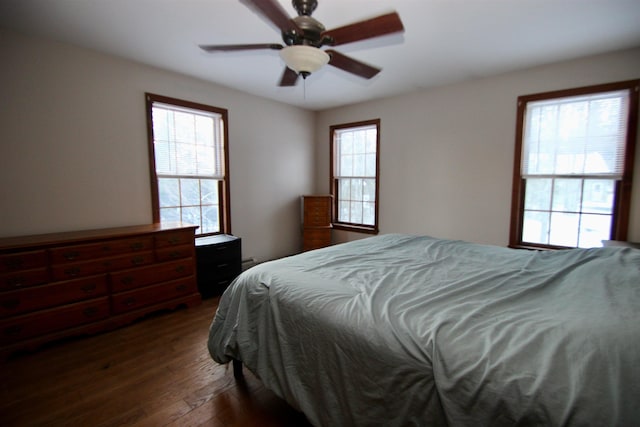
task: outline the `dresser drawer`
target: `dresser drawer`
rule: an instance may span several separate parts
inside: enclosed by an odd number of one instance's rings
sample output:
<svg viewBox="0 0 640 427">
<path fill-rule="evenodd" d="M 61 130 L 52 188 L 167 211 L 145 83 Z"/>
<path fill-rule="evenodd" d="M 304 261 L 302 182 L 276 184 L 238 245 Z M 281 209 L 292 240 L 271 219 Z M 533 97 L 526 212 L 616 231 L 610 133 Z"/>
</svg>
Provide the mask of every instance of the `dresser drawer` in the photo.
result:
<svg viewBox="0 0 640 427">
<path fill-rule="evenodd" d="M 228 263 L 241 260 L 241 242 L 239 238 L 234 241 L 215 245 L 203 246 L 196 246 L 197 261 L 198 263 L 215 264 L 228 264 Z"/>
<path fill-rule="evenodd" d="M 153 252 L 148 251 L 146 252 L 139 252 L 117 257 L 99 259 L 90 261 L 76 263 L 56 264 L 52 265 L 52 275 L 54 280 L 65 280 L 104 273 L 109 271 L 126 269 L 136 266 L 141 266 L 153 263 L 154 259 Z"/>
<path fill-rule="evenodd" d="M 73 245 L 56 248 L 50 250 L 52 264 L 59 264 L 82 261 L 92 260 L 98 258 L 110 257 L 117 256 L 134 252 L 149 251 L 153 250 L 153 237 L 149 236 L 141 236 L 141 237 L 117 240 L 109 240 L 97 243 L 93 243 L 80 245 Z"/>
<path fill-rule="evenodd" d="M 166 232 L 158 233 L 155 237 L 155 248 L 161 248 L 185 245 L 193 245 L 194 239 L 194 231 L 189 229 L 187 230 L 183 230 Z"/>
<path fill-rule="evenodd" d="M 0 291 L 20 289 L 45 283 L 49 280 L 49 272 L 47 268 L 43 267 L 43 268 L 32 269 L 0 274 Z"/>
<path fill-rule="evenodd" d="M 234 278 L 240 274 L 242 267 L 240 259 L 236 259 L 238 260 L 222 261 L 210 260 L 210 261 L 197 264 L 198 278 L 200 280 L 200 276 L 213 278 L 222 280 L 230 277 Z"/>
<path fill-rule="evenodd" d="M 194 271 L 193 258 L 185 258 L 185 259 L 142 268 L 125 270 L 112 273 L 111 278 L 111 282 L 112 292 L 120 292 L 142 287 L 165 281 L 193 275 Z"/>
<path fill-rule="evenodd" d="M 219 275 L 211 274 L 207 272 L 202 274 L 199 273 L 197 279 L 198 289 L 203 298 L 208 298 L 217 295 L 221 295 L 226 289 L 240 273 L 240 268 L 238 270 L 225 275 Z"/>
<path fill-rule="evenodd" d="M 305 196 L 303 200 L 304 208 L 304 216 L 303 220 L 305 226 L 328 226 L 331 222 L 331 197 L 315 197 Z"/>
<path fill-rule="evenodd" d="M 15 291 L 0 293 L 0 318 L 29 312 L 37 310 L 83 300 L 99 297 L 107 294 L 107 284 L 106 275 L 100 275 L 91 277 L 46 285 L 33 287 Z"/>
<path fill-rule="evenodd" d="M 168 282 L 131 291 L 119 293 L 112 296 L 112 310 L 113 314 L 120 314 L 154 304 L 179 297 L 196 293 L 197 291 L 195 280 L 193 276 L 183 278 Z"/>
<path fill-rule="evenodd" d="M 186 245 L 171 247 L 165 247 L 161 249 L 156 249 L 156 259 L 159 261 L 166 261 L 175 260 L 183 258 L 193 257 L 194 248 L 192 244 Z"/>
<path fill-rule="evenodd" d="M 306 213 L 304 217 L 304 224 L 310 226 L 326 226 L 331 223 L 330 214 L 319 214 L 314 212 L 312 213 Z"/>
<path fill-rule="evenodd" d="M 331 228 L 327 227 L 319 227 L 317 228 L 304 228 L 303 233 L 303 250 L 305 251 L 325 247 L 331 245 Z"/>
<path fill-rule="evenodd" d="M 0 273 L 15 272 L 15 271 L 32 269 L 46 267 L 47 263 L 47 254 L 45 250 L 38 250 L 34 251 L 0 254 Z"/>
<path fill-rule="evenodd" d="M 101 320 L 107 318 L 109 314 L 109 301 L 108 297 L 103 297 L 83 302 L 62 306 L 56 308 L 0 320 L 0 345 L 10 345 L 23 340 L 68 328 Z"/>
</svg>

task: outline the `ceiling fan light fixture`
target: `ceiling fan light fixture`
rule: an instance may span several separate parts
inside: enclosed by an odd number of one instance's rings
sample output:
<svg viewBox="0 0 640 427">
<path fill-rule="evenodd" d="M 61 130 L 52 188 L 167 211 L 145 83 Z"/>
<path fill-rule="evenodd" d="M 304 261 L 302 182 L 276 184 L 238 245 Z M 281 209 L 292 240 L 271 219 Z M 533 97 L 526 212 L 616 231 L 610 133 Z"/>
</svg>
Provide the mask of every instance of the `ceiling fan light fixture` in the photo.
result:
<svg viewBox="0 0 640 427">
<path fill-rule="evenodd" d="M 280 55 L 288 67 L 305 78 L 310 74 L 318 70 L 329 62 L 330 56 L 324 51 L 316 47 L 304 45 L 295 45 L 293 46 L 287 46 L 280 50 Z"/>
</svg>

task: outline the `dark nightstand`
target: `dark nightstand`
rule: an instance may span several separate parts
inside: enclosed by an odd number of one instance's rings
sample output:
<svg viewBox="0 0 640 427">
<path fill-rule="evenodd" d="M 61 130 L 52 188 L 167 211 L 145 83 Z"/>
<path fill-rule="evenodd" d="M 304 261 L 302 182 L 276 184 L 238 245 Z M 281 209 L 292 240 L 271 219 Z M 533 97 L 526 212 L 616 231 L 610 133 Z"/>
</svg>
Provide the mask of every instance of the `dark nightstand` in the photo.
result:
<svg viewBox="0 0 640 427">
<path fill-rule="evenodd" d="M 195 242 L 196 252 L 197 278 L 197 283 L 199 291 L 203 298 L 206 298 L 222 294 L 226 288 L 241 272 L 241 238 L 229 235 L 216 235 L 206 237 L 196 238 Z"/>
</svg>

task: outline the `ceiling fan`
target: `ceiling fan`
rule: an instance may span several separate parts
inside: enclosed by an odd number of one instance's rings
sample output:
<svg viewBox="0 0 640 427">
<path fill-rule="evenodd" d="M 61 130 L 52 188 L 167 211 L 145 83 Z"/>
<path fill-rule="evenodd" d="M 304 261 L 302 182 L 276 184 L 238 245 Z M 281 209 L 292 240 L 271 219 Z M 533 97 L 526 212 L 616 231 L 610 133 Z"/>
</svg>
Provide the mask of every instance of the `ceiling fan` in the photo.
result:
<svg viewBox="0 0 640 427">
<path fill-rule="evenodd" d="M 364 63 L 331 49 L 321 50 L 322 45 L 335 46 L 404 31 L 403 25 L 398 14 L 394 12 L 383 15 L 330 30 L 326 30 L 323 24 L 310 16 L 317 7 L 317 0 L 292 0 L 292 4 L 299 16 L 291 18 L 276 0 L 239 0 L 244 4 L 254 9 L 278 27 L 281 31 L 284 45 L 276 43 L 228 45 L 199 45 L 202 49 L 208 52 L 266 49 L 279 50 L 281 56 L 287 65 L 280 80 L 279 86 L 294 86 L 301 75 L 304 79 L 327 63 L 335 67 L 367 79 L 374 77 L 381 69 Z"/>
</svg>

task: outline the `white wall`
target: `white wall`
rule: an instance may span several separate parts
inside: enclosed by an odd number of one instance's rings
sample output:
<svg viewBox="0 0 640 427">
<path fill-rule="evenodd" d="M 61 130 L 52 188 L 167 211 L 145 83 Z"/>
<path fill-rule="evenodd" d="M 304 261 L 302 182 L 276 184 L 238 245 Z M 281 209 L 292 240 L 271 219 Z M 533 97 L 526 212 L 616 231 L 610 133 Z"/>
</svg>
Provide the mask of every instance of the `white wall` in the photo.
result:
<svg viewBox="0 0 640 427">
<path fill-rule="evenodd" d="M 510 208 L 515 137 L 516 101 L 518 96 L 561 89 L 640 78 L 640 49 L 626 51 L 565 62 L 444 87 L 418 91 L 411 94 L 319 112 L 316 124 L 317 158 L 316 193 L 329 192 L 329 125 L 381 118 L 380 233 L 406 232 L 506 246 L 509 238 Z M 640 241 L 640 146 L 637 150 L 629 240 Z M 363 234 L 334 232 L 334 240 L 339 242 L 368 236 Z"/>
<path fill-rule="evenodd" d="M 508 241 L 515 124 L 516 98 L 520 95 L 640 77 L 640 49 L 570 61 L 376 101 L 315 113 L 256 97 L 209 83 L 74 47 L 0 31 L 0 51 L 3 55 L 0 75 L 0 236 L 8 236 L 148 223 L 151 217 L 144 92 L 151 92 L 229 109 L 232 232 L 243 238 L 243 256 L 264 260 L 296 252 L 300 249 L 299 195 L 328 192 L 329 125 L 381 117 L 381 232 L 409 232 L 502 245 Z M 629 239 L 640 241 L 640 173 L 636 172 Z M 367 236 L 335 232 L 337 242 Z M 637 151 L 636 170 L 640 169 L 640 146 Z"/>
<path fill-rule="evenodd" d="M 226 108 L 229 112 L 230 166 L 232 232 L 243 238 L 243 256 L 264 260 L 297 252 L 300 247 L 299 196 L 313 190 L 314 146 L 314 113 L 187 77 L 74 47 L 28 37 L 0 30 L 0 50 L 2 57 L 0 81 L 0 237 L 147 223 L 152 221 L 144 92 L 150 92 Z"/>
</svg>

